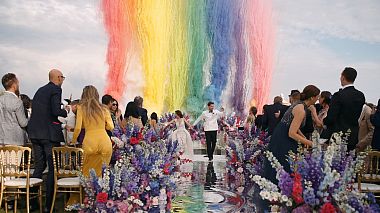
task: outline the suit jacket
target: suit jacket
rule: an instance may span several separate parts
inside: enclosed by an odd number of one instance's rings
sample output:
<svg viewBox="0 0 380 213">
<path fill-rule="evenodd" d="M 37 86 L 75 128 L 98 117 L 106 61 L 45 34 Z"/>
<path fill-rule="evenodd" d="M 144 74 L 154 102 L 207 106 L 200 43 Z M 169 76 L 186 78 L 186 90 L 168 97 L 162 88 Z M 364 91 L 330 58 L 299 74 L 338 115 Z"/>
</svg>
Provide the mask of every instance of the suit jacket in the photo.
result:
<svg viewBox="0 0 380 213">
<path fill-rule="evenodd" d="M 256 119 L 255 120 L 255 124 L 257 128 L 262 129 L 262 125 L 263 115 L 257 115 Z"/>
<path fill-rule="evenodd" d="M 351 131 L 350 136 L 346 142 L 348 143 L 348 149 L 351 150 L 355 149 L 358 140 L 359 124 L 358 120 L 361 114 L 363 106 L 365 103 L 365 97 L 363 93 L 358 90 L 353 86 L 349 86 L 337 92 L 333 95 L 327 116 L 324 120 L 324 123 L 327 127 L 327 131 L 323 131 L 321 138 L 329 139 L 333 133 L 338 133 L 340 132 L 347 133 L 349 129 Z"/>
<path fill-rule="evenodd" d="M 24 145 L 27 139 L 25 132 L 23 128 L 27 126 L 28 122 L 27 118 L 26 118 L 22 101 L 15 95 L 6 91 L 4 94 L 0 96 L 0 144 L 17 145 Z"/>
<path fill-rule="evenodd" d="M 288 107 L 279 103 L 274 103 L 276 104 L 269 105 L 265 105 L 263 109 L 264 112 L 262 121 L 263 129 L 268 129 L 268 134 L 271 135 L 272 135 L 273 132 L 278 123 L 280 122 Z M 280 110 L 280 114 L 279 118 L 277 118 L 275 117 L 275 113 L 279 112 Z"/>
<path fill-rule="evenodd" d="M 143 125 L 145 126 L 148 120 L 147 111 L 145 108 L 139 107 L 138 108 L 138 113 L 141 118 L 142 122 Z"/>
<path fill-rule="evenodd" d="M 40 88 L 36 93 L 33 99 L 32 112 L 28 127 L 28 133 L 30 139 L 45 140 L 49 140 L 52 142 L 63 142 L 64 140 L 62 130 L 61 123 L 58 119 L 59 116 L 63 117 L 67 117 L 67 111 L 61 108 L 61 104 L 62 88 L 50 82 L 46 85 Z"/>
<path fill-rule="evenodd" d="M 370 120 L 375 129 L 374 132 L 372 142 L 372 148 L 378 150 L 380 150 L 380 111 L 379 106 L 378 104 L 378 108 L 375 114 L 371 115 Z M 380 105 L 380 101 L 379 99 L 379 103 Z"/>
</svg>

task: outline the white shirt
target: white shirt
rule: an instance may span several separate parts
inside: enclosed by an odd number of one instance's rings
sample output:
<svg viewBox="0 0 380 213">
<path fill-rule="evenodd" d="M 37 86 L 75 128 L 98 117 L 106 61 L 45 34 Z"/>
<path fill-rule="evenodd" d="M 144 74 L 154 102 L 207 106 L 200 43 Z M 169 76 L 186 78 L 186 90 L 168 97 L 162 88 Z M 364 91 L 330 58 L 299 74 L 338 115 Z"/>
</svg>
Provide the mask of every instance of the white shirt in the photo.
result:
<svg viewBox="0 0 380 213">
<path fill-rule="evenodd" d="M 348 87 L 355 86 L 353 84 L 349 84 L 342 87 L 342 89 L 344 89 Z"/>
<path fill-rule="evenodd" d="M 218 125 L 217 120 L 225 115 L 224 114 L 224 113 L 217 110 L 215 110 L 211 113 L 208 111 L 204 111 L 201 115 L 194 123 L 194 126 L 202 120 L 204 121 L 204 131 L 217 131 L 218 129 Z"/>
<path fill-rule="evenodd" d="M 75 127 L 76 120 L 76 116 L 71 110 L 68 114 L 66 118 L 59 117 L 58 119 L 60 120 L 62 124 L 63 132 L 65 138 L 68 143 L 72 141 L 73 137 L 73 132 L 65 130 L 66 126 L 73 128 Z M 67 135 L 67 139 L 66 137 Z"/>
</svg>

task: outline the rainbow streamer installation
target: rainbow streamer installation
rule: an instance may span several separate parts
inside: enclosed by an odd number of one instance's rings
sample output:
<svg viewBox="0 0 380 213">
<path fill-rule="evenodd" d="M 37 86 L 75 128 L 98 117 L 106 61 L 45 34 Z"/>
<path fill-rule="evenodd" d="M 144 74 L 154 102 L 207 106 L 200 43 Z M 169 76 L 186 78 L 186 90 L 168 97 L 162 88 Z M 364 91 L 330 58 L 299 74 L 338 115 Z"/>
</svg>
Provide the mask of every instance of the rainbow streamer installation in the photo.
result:
<svg viewBox="0 0 380 213">
<path fill-rule="evenodd" d="M 230 110 L 243 115 L 251 105 L 255 105 L 260 110 L 267 100 L 270 90 L 273 68 L 274 46 L 274 27 L 271 1 L 251 0 L 232 1 L 228 0 L 191 0 L 187 1 L 169 0 L 102 0 L 101 7 L 105 28 L 109 38 L 107 57 L 107 62 L 109 66 L 105 91 L 119 99 L 126 96 L 130 97 L 132 93 L 143 94 L 145 107 L 150 111 L 161 112 L 181 109 L 196 115 L 203 110 L 207 101 L 214 101 L 218 105 L 229 103 Z M 140 91 L 130 91 L 126 88 L 135 88 L 131 79 L 137 72 L 143 77 L 144 83 Z M 140 69 L 135 69 L 131 64 L 132 57 L 134 65 L 138 61 Z"/>
</svg>

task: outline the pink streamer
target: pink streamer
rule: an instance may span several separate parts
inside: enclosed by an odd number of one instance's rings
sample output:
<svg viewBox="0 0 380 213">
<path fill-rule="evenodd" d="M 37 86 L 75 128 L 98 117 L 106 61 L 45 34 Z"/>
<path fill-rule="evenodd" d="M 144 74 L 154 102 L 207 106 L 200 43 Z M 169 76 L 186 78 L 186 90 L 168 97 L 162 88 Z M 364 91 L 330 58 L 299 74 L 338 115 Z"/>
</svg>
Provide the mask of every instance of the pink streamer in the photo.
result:
<svg viewBox="0 0 380 213">
<path fill-rule="evenodd" d="M 249 0 L 247 7 L 250 14 L 246 17 L 248 18 L 247 32 L 249 39 L 249 46 L 252 59 L 253 86 L 252 99 L 252 103 L 254 103 L 258 109 L 259 113 L 261 113 L 264 104 L 267 103 L 271 85 L 274 59 L 274 45 L 275 39 L 274 32 L 275 34 L 272 13 L 272 0 L 265 1 L 261 0 Z"/>
<path fill-rule="evenodd" d="M 112 95 L 116 99 L 120 100 L 123 94 L 125 88 L 124 77 L 126 70 L 125 68 L 127 59 L 128 50 L 130 49 L 131 43 L 132 32 L 128 23 L 127 3 L 122 0 L 102 0 L 102 8 L 104 23 L 109 39 L 107 55 L 107 62 L 109 66 L 106 83 L 105 93 Z"/>
</svg>

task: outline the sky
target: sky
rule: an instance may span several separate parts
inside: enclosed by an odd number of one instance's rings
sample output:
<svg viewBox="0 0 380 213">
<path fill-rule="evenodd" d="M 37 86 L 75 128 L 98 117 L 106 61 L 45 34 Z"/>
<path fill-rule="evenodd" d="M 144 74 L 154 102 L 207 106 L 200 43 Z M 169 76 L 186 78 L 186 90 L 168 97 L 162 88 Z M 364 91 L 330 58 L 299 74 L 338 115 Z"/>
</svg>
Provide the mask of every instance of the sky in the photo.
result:
<svg viewBox="0 0 380 213">
<path fill-rule="evenodd" d="M 368 102 L 377 102 L 380 96 L 380 1 L 376 0 L 287 0 L 273 0 L 273 11 L 276 28 L 276 45 L 274 71 L 270 98 L 282 94 L 286 97 L 292 88 L 302 90 L 305 85 L 312 84 L 317 86 L 322 90 L 337 91 L 340 87 L 339 77 L 342 70 L 347 66 L 351 66 L 357 69 L 358 75 L 356 87 L 365 93 Z M 71 93 L 74 99 L 79 98 L 84 86 L 90 84 L 95 85 L 102 93 L 105 83 L 105 78 L 108 67 L 105 62 L 107 39 L 103 25 L 98 0 L 1 0 L 0 5 L 0 76 L 8 72 L 13 72 L 17 74 L 21 83 L 21 92 L 32 97 L 38 88 L 48 82 L 48 70 L 55 68 L 61 69 L 66 77 L 63 87 L 63 95 L 66 99 Z"/>
</svg>

